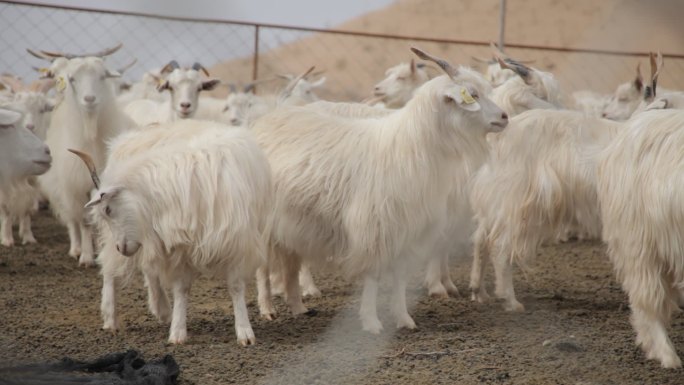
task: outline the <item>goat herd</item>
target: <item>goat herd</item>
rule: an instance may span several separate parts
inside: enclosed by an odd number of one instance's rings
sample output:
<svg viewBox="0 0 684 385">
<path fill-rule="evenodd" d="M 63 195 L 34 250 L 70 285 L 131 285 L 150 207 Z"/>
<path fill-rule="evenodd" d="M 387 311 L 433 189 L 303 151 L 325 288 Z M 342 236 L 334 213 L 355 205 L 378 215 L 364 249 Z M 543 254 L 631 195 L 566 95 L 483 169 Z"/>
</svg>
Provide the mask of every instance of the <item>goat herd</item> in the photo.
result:
<svg viewBox="0 0 684 385">
<path fill-rule="evenodd" d="M 651 54 L 651 77 L 644 80 L 638 67 L 636 78 L 618 87 L 615 95 L 601 96 L 589 91 L 575 93 L 574 109 L 565 108 L 555 76 L 529 66 L 497 50 L 485 76 L 412 47 L 422 64 L 414 60 L 389 69 L 370 100 L 359 104 L 318 101 L 312 90 L 325 80 L 312 81 L 312 70 L 288 78 L 288 84 L 276 95 L 255 95 L 253 83 L 221 100 L 199 95 L 219 84 L 199 63 L 185 69 L 174 62 L 146 73 L 141 81 L 125 88 L 119 73 L 107 68 L 104 60 L 121 46 L 83 55 L 28 50 L 33 55 L 51 63 L 30 87 L 8 74 L 1 78 L 5 88 L 0 95 L 0 202 L 2 245 L 13 246 L 12 223 L 17 220 L 22 243 L 34 242 L 30 219 L 40 201 L 45 201 L 68 230 L 71 255 L 82 265 L 94 265 L 96 251 L 103 280 L 101 310 L 105 329 L 119 329 L 116 305 L 117 290 L 138 271 L 144 276 L 150 312 L 170 325 L 170 343 L 187 341 L 186 312 L 190 286 L 198 274 L 227 281 L 233 303 L 238 344 L 256 343 L 245 303 L 245 284 L 256 274 L 260 315 L 269 320 L 275 316 L 272 295 L 280 289 L 293 315 L 307 312 L 301 296 L 318 292 L 309 270 L 331 265 L 347 278 L 363 281 L 359 313 L 362 329 L 374 334 L 384 330 L 375 308 L 381 275 L 392 276 L 391 308 L 398 328 L 416 328 L 406 306 L 407 273 L 417 266 L 426 268 L 425 282 L 430 295 L 442 297 L 459 294 L 448 273 L 448 257 L 458 254 L 474 255 L 470 284 L 472 299 L 483 302 L 490 298 L 483 283 L 483 260 L 488 256 L 495 270 L 495 294 L 509 311 L 525 310 L 514 294 L 512 264 L 525 265 L 544 242 L 603 237 L 618 278 L 629 297 L 633 326 L 646 356 L 671 369 L 682 366 L 666 330 L 674 309 L 684 304 L 684 116 L 684 93 L 655 89 L 663 57 Z M 436 64 L 445 75 L 430 77 L 425 69 Z M 166 291 L 173 293 L 172 307 Z"/>
</svg>

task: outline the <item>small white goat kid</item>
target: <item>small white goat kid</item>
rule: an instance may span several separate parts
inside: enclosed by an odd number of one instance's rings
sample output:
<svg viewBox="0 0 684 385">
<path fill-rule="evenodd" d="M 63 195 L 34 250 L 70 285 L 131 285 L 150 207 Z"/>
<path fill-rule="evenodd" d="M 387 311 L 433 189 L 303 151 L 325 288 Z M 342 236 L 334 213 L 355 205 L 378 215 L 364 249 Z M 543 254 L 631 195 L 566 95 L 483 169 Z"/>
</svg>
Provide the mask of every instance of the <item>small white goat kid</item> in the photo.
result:
<svg viewBox="0 0 684 385">
<path fill-rule="evenodd" d="M 102 250 L 98 259 L 103 277 L 101 310 L 105 329 L 115 330 L 119 327 L 116 312 L 116 280 L 130 276 L 136 267 L 143 271 L 148 289 L 150 311 L 165 322 L 170 312 L 165 288 L 174 291 L 169 343 L 183 343 L 187 340 L 186 321 L 187 304 L 190 287 L 196 276 L 203 275 L 227 281 L 233 303 L 237 340 L 242 345 L 254 344 L 255 338 L 249 320 L 244 297 L 245 283 L 266 260 L 267 254 L 265 233 L 270 212 L 272 188 L 268 161 L 249 131 L 210 122 L 184 120 L 122 135 L 113 141 L 107 167 L 102 174 L 102 182 L 93 198 L 86 206 L 91 208 L 101 234 Z M 93 162 L 87 161 L 90 169 L 94 170 Z M 99 181 L 93 170 L 95 184 Z"/>
<path fill-rule="evenodd" d="M 436 61 L 448 75 L 435 78 L 420 87 L 405 107 L 382 117 L 350 118 L 335 116 L 318 109 L 305 107 L 282 107 L 258 120 L 253 129 L 273 168 L 275 192 L 275 219 L 271 242 L 277 259 L 283 262 L 286 300 L 294 315 L 308 312 L 301 300 L 298 277 L 302 260 L 316 264 L 332 262 L 349 276 L 362 278 L 365 282 L 359 311 L 363 329 L 378 334 L 383 328 L 377 316 L 376 302 L 379 275 L 389 270 L 394 278 L 392 305 L 397 327 L 415 328 L 415 324 L 408 312 L 405 293 L 407 267 L 432 246 L 433 240 L 440 235 L 446 221 L 447 198 L 452 189 L 454 165 L 471 157 L 470 152 L 486 148 L 485 137 L 487 133 L 501 130 L 508 124 L 503 111 L 486 97 L 471 78 L 446 62 L 414 49 L 421 58 Z"/>
</svg>

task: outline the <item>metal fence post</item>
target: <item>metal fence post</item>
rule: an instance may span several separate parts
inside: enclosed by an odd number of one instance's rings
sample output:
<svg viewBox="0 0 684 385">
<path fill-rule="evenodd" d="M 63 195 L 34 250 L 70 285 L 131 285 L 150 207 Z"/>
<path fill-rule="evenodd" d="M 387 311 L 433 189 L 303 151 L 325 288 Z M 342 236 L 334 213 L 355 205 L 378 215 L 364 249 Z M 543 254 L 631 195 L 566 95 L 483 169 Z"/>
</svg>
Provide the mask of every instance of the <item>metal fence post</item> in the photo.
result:
<svg viewBox="0 0 684 385">
<path fill-rule="evenodd" d="M 500 0 L 500 4 L 499 27 L 499 33 L 498 46 L 503 52 L 505 43 L 504 40 L 505 27 L 506 5 L 506 0 Z"/>
<path fill-rule="evenodd" d="M 259 39 L 260 25 L 255 25 L 254 50 L 253 64 L 252 79 L 253 81 L 257 80 L 258 74 L 258 70 L 259 48 Z"/>
</svg>

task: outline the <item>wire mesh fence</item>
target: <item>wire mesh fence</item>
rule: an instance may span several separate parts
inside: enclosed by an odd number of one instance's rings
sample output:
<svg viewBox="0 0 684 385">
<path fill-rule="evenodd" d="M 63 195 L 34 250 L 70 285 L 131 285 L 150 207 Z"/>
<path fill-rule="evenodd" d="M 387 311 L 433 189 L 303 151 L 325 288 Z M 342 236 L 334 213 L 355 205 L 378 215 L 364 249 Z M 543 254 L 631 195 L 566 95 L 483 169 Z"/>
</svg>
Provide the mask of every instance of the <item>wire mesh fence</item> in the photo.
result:
<svg viewBox="0 0 684 385">
<path fill-rule="evenodd" d="M 128 80 L 138 80 L 146 70 L 158 68 L 174 58 L 185 66 L 197 61 L 210 69 L 213 76 L 232 83 L 249 82 L 256 77 L 267 78 L 279 73 L 301 73 L 313 65 L 324 72 L 327 80 L 319 95 L 330 100 L 360 100 L 370 95 L 374 84 L 382 78 L 386 69 L 394 65 L 411 59 L 410 46 L 417 46 L 446 58 L 452 62 L 484 69 L 473 57 L 490 58 L 491 53 L 487 42 L 471 42 L 379 35 L 207 20 L 181 20 L 176 18 L 61 8 L 5 2 L 0 3 L 0 71 L 15 74 L 29 80 L 38 76 L 32 68 L 46 64 L 26 53 L 26 47 L 71 52 L 92 52 L 124 42 L 124 47 L 107 61 L 113 69 L 120 68 L 135 58 L 139 62 L 125 74 Z M 513 57 L 534 61 L 532 66 L 555 73 L 566 93 L 587 89 L 603 93 L 612 92 L 617 85 L 634 78 L 636 65 L 640 62 L 646 76 L 648 61 L 645 55 L 575 51 L 550 47 L 517 48 L 509 44 L 506 52 Z M 684 89 L 684 55 L 666 55 L 666 65 L 659 82 L 666 88 Z"/>
</svg>

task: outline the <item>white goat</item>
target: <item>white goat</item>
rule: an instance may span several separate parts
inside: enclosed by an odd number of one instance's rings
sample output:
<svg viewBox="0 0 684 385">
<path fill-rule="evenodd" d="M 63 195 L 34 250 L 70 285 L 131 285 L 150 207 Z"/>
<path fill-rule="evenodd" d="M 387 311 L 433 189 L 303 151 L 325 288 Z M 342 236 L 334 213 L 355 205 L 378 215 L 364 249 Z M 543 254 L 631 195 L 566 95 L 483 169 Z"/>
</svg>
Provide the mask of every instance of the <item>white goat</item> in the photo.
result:
<svg viewBox="0 0 684 385">
<path fill-rule="evenodd" d="M 581 90 L 572 93 L 573 109 L 584 113 L 590 116 L 598 117 L 602 117 L 604 110 L 611 100 L 611 95 L 606 95 L 588 90 Z"/>
<path fill-rule="evenodd" d="M 10 88 L 11 92 L 8 99 L 4 101 L 0 101 L 0 105 L 10 109 L 22 112 L 22 125 L 34 133 L 43 140 L 45 140 L 50 118 L 50 113 L 54 108 L 55 102 L 47 96 L 47 92 L 53 87 L 55 83 L 53 79 L 44 79 L 38 80 L 29 85 L 25 85 L 17 78 L 6 76 L 0 76 L 0 82 L 7 84 Z"/>
<path fill-rule="evenodd" d="M 177 344 L 187 340 L 186 315 L 189 291 L 194 278 L 200 274 L 227 281 L 233 303 L 237 341 L 243 345 L 255 344 L 255 338 L 249 320 L 244 297 L 245 282 L 267 258 L 266 234 L 270 211 L 272 192 L 270 169 L 267 159 L 249 131 L 230 128 L 217 123 L 183 120 L 120 136 L 112 142 L 111 153 L 98 190 L 87 206 L 91 207 L 102 236 L 102 251 L 97 261 L 102 265 L 103 284 L 101 308 L 105 329 L 115 330 L 119 327 L 116 312 L 116 281 L 130 275 L 137 267 L 144 273 L 150 310 L 163 321 L 167 321 L 170 311 L 165 289 L 172 288 L 174 301 L 169 342 Z"/>
<path fill-rule="evenodd" d="M 535 109 L 560 109 L 564 107 L 561 98 L 560 87 L 554 76 L 550 73 L 542 71 L 529 67 L 510 58 L 497 58 L 501 67 L 513 70 L 518 76 L 507 80 L 502 84 L 494 89 L 491 94 L 492 100 L 512 117 L 528 110 Z"/>
<path fill-rule="evenodd" d="M 48 146 L 43 143 L 35 134 L 20 125 L 22 117 L 21 113 L 0 107 L 0 186 L 3 186 L 15 179 L 27 176 L 35 176 L 45 173 L 50 167 L 52 160 Z"/>
<path fill-rule="evenodd" d="M 27 176 L 14 179 L 0 188 L 0 220 L 3 226 L 0 230 L 1 242 L 3 246 L 10 246 L 14 244 L 12 233 L 12 222 L 19 221 L 19 232 L 23 244 L 36 242 L 31 230 L 31 216 L 35 211 L 40 194 L 35 185 L 35 176 Z M 52 79 L 39 80 L 27 87 L 17 78 L 2 76 L 0 81 L 8 85 L 12 92 L 8 101 L 0 102 L 0 106 L 20 112 L 23 116 L 19 124 L 38 136 L 41 140 L 45 140 L 45 135 L 49 121 L 49 112 L 52 108 L 51 102 L 45 94 L 54 83 Z"/>
<path fill-rule="evenodd" d="M 450 193 L 447 208 L 448 222 L 442 236 L 436 241 L 434 250 L 429 253 L 425 279 L 425 284 L 428 289 L 428 294 L 434 297 L 447 297 L 451 295 L 458 296 L 458 290 L 450 278 L 448 265 L 449 257 L 455 253 L 461 253 L 468 244 L 468 239 L 472 231 L 471 216 L 467 196 L 467 187 L 472 175 L 485 160 L 487 152 L 484 148 L 483 151 L 470 153 L 471 157 L 466 161 L 459 159 L 455 165 L 452 177 L 454 181 L 454 190 Z M 309 108 L 316 109 L 337 116 L 349 118 L 376 118 L 389 115 L 394 111 L 390 109 L 370 107 L 364 104 L 354 103 L 336 103 L 319 101 L 308 105 Z M 477 84 L 478 74 L 467 68 L 461 67 L 458 71 L 469 76 L 471 81 Z M 477 88 L 487 90 L 487 84 L 484 80 L 478 84 Z M 306 281 L 307 277 L 300 274 L 303 288 L 307 288 Z"/>
<path fill-rule="evenodd" d="M 169 100 L 161 103 L 146 99 L 134 100 L 125 106 L 124 111 L 141 127 L 154 123 L 161 123 L 174 121 L 180 119 L 186 119 L 194 117 L 198 107 L 199 95 L 201 91 L 211 90 L 221 82 L 217 79 L 203 79 L 200 70 L 208 76 L 208 72 L 198 63 L 194 64 L 192 68 L 180 68 L 177 62 L 173 61 L 166 65 L 172 69 L 166 78 L 159 83 L 158 92 L 168 90 L 171 96 Z M 165 72 L 164 68 L 161 72 Z"/>
<path fill-rule="evenodd" d="M 644 112 L 630 119 L 623 130 L 603 153 L 598 170 L 598 193 L 603 223 L 603 239 L 608 245 L 608 253 L 623 288 L 627 292 L 632 312 L 631 322 L 637 334 L 636 342 L 643 348 L 648 359 L 656 359 L 666 368 L 681 368 L 681 362 L 666 331 L 673 311 L 684 302 L 684 241 L 681 230 L 684 225 L 684 213 L 681 181 L 683 177 L 684 163 L 681 155 L 684 144 L 684 112 L 675 110 Z"/>
<path fill-rule="evenodd" d="M 130 103 L 136 100 L 146 99 L 155 101 L 161 103 L 166 102 L 170 99 L 170 95 L 167 93 L 159 92 L 158 87 L 167 74 L 161 72 L 165 67 L 145 72 L 140 80 L 133 83 L 129 89 L 117 96 L 117 102 L 123 110 Z"/>
<path fill-rule="evenodd" d="M 256 120 L 279 106 L 290 105 L 303 105 L 319 100 L 318 96 L 313 92 L 315 88 L 320 87 L 325 81 L 324 76 L 313 83 L 307 79 L 314 69 L 312 66 L 307 72 L 298 76 L 284 75 L 278 76 L 288 80 L 287 85 L 276 94 L 263 95 L 254 95 L 254 88 L 257 83 L 274 80 L 270 79 L 258 80 L 246 85 L 240 90 L 230 84 L 231 92 L 225 101 L 218 101 L 212 98 L 202 98 L 208 103 L 200 105 L 197 117 L 201 119 L 217 121 L 235 126 L 248 127 Z"/>
<path fill-rule="evenodd" d="M 92 188 L 89 176 L 78 159 L 68 153 L 67 148 L 79 148 L 95 155 L 95 163 L 100 168 L 104 166 L 106 157 L 106 142 L 128 129 L 135 126 L 118 108 L 107 80 L 118 75 L 107 70 L 101 58 L 88 57 L 70 59 L 68 64 L 57 76 L 57 89 L 64 94 L 62 102 L 53 111 L 46 142 L 52 150 L 55 163 L 48 173 L 38 178 L 42 193 L 46 194 L 56 215 L 68 228 L 70 243 L 69 255 L 76 257 L 80 255 L 79 265 L 93 265 L 93 241 L 90 227 L 85 221 L 83 207 L 89 198 L 89 193 Z"/>
<path fill-rule="evenodd" d="M 401 108 L 411 99 L 415 90 L 430 79 L 430 77 L 426 70 L 426 65 L 422 63 L 416 63 L 413 58 L 409 63 L 401 63 L 386 70 L 384 79 L 375 85 L 374 92 L 375 100 L 380 101 L 388 108 Z"/>
<path fill-rule="evenodd" d="M 636 75 L 635 80 L 619 85 L 602 112 L 602 117 L 612 120 L 623 121 L 628 119 L 639 106 L 642 100 L 644 85 L 643 78 L 641 73 L 639 64 L 636 68 Z"/>
<path fill-rule="evenodd" d="M 392 308 L 398 327 L 415 328 L 415 323 L 408 313 L 405 294 L 407 268 L 409 263 L 431 247 L 432 240 L 439 236 L 446 220 L 447 197 L 452 189 L 454 166 L 460 159 L 467 160 L 473 152 L 486 151 L 486 133 L 503 129 L 507 123 L 502 111 L 491 102 L 469 77 L 442 60 L 432 58 L 449 74 L 431 80 L 423 85 L 405 107 L 381 118 L 342 118 L 308 107 L 282 107 L 258 120 L 253 128 L 272 165 L 275 189 L 275 217 L 272 243 L 276 258 L 283 262 L 287 304 L 295 315 L 308 311 L 301 302 L 298 279 L 301 261 L 336 264 L 348 277 L 362 277 L 365 282 L 359 311 L 363 329 L 377 334 L 383 329 L 375 310 L 379 275 L 390 268 L 394 277 Z M 416 50 L 424 60 L 431 57 Z"/>
<path fill-rule="evenodd" d="M 531 110 L 512 118 L 508 130 L 491 138 L 491 158 L 476 175 L 471 194 L 471 200 L 478 226 L 473 239 L 475 249 L 470 285 L 473 299 L 482 302 L 489 297 L 482 283 L 482 270 L 483 258 L 490 257 L 495 269 L 496 296 L 505 299 L 504 309 L 511 311 L 524 311 L 524 306 L 515 299 L 511 270 L 513 261 L 523 266 L 534 255 L 542 241 L 551 239 L 562 230 L 571 225 L 595 236 L 600 234 L 595 174 L 597 149 L 604 148 L 619 130 L 619 123 L 599 118 L 591 117 L 575 111 Z"/>
<path fill-rule="evenodd" d="M 502 68 L 498 62 L 495 60 L 488 63 L 487 68 L 485 74 L 485 78 L 491 83 L 492 87 L 497 87 L 505 83 L 508 79 L 516 77 L 517 75 L 513 70 L 506 68 Z"/>
<path fill-rule="evenodd" d="M 632 115 L 634 115 L 644 111 L 660 109 L 684 109 L 684 92 L 680 91 L 657 90 L 657 80 L 660 72 L 663 66 L 663 58 L 661 54 L 650 53 L 651 75 L 651 82 L 644 87 L 644 95 L 642 100 L 634 111 Z"/>
<path fill-rule="evenodd" d="M 30 229 L 30 218 L 25 215 L 35 206 L 35 199 L 31 193 L 37 190 L 28 185 L 28 177 L 43 174 L 49 169 L 52 161 L 49 149 L 36 135 L 20 124 L 22 117 L 21 113 L 0 107 L 0 232 L 0 241 L 5 246 L 13 246 L 12 225 L 13 219 L 20 218 L 20 233 L 23 243 L 35 242 Z"/>
<path fill-rule="evenodd" d="M 36 243 L 31 227 L 31 216 L 36 210 L 38 201 L 40 194 L 38 190 L 29 183 L 29 177 L 24 177 L 15 179 L 4 185 L 0 186 L 0 243 L 4 246 L 10 247 L 14 245 L 12 230 L 13 224 L 16 220 L 19 224 L 19 235 L 22 240 L 22 244 Z"/>
</svg>

